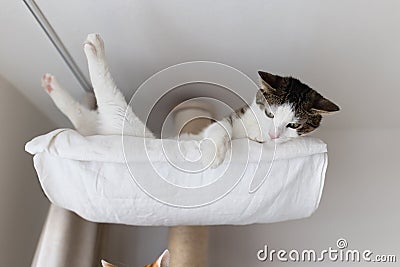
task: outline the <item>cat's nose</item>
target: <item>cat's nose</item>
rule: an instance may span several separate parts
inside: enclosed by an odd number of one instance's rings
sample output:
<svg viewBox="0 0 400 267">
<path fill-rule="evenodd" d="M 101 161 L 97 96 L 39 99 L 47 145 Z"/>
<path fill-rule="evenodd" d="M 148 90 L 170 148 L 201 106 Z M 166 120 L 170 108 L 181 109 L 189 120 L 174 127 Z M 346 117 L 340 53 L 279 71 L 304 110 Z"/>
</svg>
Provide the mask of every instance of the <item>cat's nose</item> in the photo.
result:
<svg viewBox="0 0 400 267">
<path fill-rule="evenodd" d="M 279 133 L 274 133 L 276 132 L 273 133 L 269 132 L 269 135 L 272 140 L 279 138 L 280 134 L 279 136 Z"/>
</svg>

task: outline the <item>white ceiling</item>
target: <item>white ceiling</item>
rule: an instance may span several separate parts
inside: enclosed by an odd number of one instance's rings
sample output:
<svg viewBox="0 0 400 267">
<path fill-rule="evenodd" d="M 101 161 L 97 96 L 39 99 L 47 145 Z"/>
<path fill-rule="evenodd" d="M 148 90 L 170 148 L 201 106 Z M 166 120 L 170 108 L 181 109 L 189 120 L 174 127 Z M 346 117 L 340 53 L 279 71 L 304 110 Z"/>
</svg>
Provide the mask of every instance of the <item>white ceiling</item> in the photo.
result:
<svg viewBox="0 0 400 267">
<path fill-rule="evenodd" d="M 399 84 L 400 40 L 400 2 L 385 0 L 367 1 L 363 0 L 321 1 L 317 0 L 297 1 L 282 0 L 264 1 L 215 1 L 211 0 L 199 1 L 170 0 L 166 1 L 111 1 L 101 0 L 81 1 L 77 0 L 61 1 L 39 0 L 37 2 L 82 70 L 87 74 L 86 64 L 81 44 L 89 32 L 99 32 L 105 40 L 108 60 L 117 83 L 129 97 L 139 85 L 157 71 L 174 64 L 195 60 L 207 60 L 225 63 L 242 71 L 256 81 L 258 69 L 300 78 L 322 94 L 335 102 L 342 108 L 342 112 L 327 119 L 323 128 L 337 128 L 398 127 Z M 0 19 L 0 74 L 11 82 L 41 110 L 60 126 L 70 125 L 54 106 L 40 86 L 40 76 L 46 72 L 54 73 L 75 97 L 82 97 L 83 91 L 21 0 L 1 2 Z"/>
</svg>

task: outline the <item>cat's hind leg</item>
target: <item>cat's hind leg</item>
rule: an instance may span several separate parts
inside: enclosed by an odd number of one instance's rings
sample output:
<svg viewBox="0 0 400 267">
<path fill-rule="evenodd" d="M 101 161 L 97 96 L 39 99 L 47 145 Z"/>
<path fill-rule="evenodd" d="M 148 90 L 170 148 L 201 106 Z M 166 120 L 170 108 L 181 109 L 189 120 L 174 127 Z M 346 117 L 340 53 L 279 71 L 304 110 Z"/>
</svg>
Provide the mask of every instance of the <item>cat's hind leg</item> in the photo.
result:
<svg viewBox="0 0 400 267">
<path fill-rule="evenodd" d="M 99 115 L 99 129 L 102 134 L 121 134 L 123 129 L 125 134 L 136 136 L 154 137 L 153 136 L 144 126 L 144 125 L 128 105 L 122 93 L 117 87 L 112 77 L 107 63 L 105 57 L 104 43 L 99 34 L 89 34 L 84 44 L 84 49 L 88 63 L 90 77 L 96 97 Z"/>
<path fill-rule="evenodd" d="M 78 132 L 84 135 L 96 134 L 97 130 L 96 128 L 97 120 L 97 112 L 89 109 L 77 101 L 59 84 L 57 80 L 53 75 L 47 73 L 42 76 L 42 86 L 51 98 L 60 111 L 65 115 L 66 115 Z"/>
</svg>

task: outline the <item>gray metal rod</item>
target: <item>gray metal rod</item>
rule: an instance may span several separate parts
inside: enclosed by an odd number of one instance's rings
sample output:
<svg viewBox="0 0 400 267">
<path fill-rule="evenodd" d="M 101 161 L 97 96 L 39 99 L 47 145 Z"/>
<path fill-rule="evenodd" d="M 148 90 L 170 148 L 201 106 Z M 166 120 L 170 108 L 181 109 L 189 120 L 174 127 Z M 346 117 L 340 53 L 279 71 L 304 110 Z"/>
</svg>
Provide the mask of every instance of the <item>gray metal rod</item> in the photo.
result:
<svg viewBox="0 0 400 267">
<path fill-rule="evenodd" d="M 23 0 L 23 1 L 47 36 L 57 50 L 60 55 L 83 89 L 87 92 L 91 92 L 93 91 L 92 87 L 85 77 L 82 72 L 73 59 L 57 34 L 34 0 Z"/>
</svg>

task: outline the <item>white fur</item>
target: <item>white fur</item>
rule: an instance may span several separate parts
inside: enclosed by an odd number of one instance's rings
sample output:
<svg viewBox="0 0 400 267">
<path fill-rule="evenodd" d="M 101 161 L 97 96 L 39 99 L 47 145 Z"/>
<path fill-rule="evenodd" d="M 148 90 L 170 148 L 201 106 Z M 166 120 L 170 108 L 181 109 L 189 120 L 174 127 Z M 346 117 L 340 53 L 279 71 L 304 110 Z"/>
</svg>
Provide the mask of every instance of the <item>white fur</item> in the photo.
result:
<svg viewBox="0 0 400 267">
<path fill-rule="evenodd" d="M 166 249 L 159 257 L 156 262 L 156 266 L 159 267 L 168 267 L 169 265 L 170 259 L 170 255 L 168 249 Z"/>
<path fill-rule="evenodd" d="M 55 77 L 50 74 L 45 74 L 42 78 L 42 85 L 46 90 L 53 101 L 59 109 L 61 111 L 67 116 L 77 130 L 84 135 L 91 135 L 97 133 L 96 126 L 98 114 L 95 110 L 90 110 L 78 102 L 65 90 L 59 84 Z"/>
<path fill-rule="evenodd" d="M 169 267 L 170 257 L 170 255 L 168 249 L 166 249 L 159 257 L 156 261 L 155 264 L 155 266 L 160 267 Z M 101 260 L 102 266 L 105 267 L 118 267 L 109 263 L 104 260 Z M 153 265 L 154 264 L 150 265 L 153 266 Z"/>
<path fill-rule="evenodd" d="M 280 143 L 298 136 L 297 131 L 287 127 L 288 124 L 297 122 L 292 107 L 288 105 L 273 106 L 267 107 L 274 115 L 273 120 L 265 115 L 265 110 L 261 109 L 254 99 L 250 106 L 240 118 L 234 117 L 231 124 L 225 119 L 212 124 L 199 134 L 202 140 L 211 140 L 214 146 L 210 146 L 210 141 L 207 146 L 202 146 L 202 160 L 205 165 L 209 165 L 213 168 L 217 167 L 224 161 L 226 153 L 230 146 L 231 139 L 247 138 L 261 143 L 270 141 L 274 141 Z"/>
<path fill-rule="evenodd" d="M 124 134 L 141 137 L 154 137 L 127 104 L 125 98 L 114 82 L 105 59 L 104 43 L 98 34 L 89 34 L 84 44 L 84 50 L 87 58 L 90 76 L 98 107 L 97 111 L 90 110 L 76 101 L 60 86 L 55 77 L 49 74 L 44 75 L 42 79 L 42 86 L 46 89 L 56 105 L 71 121 L 77 130 L 85 135 L 98 134 L 110 135 L 115 134 L 122 134 L 122 128 Z M 275 115 L 273 119 L 267 117 L 264 110 L 254 100 L 241 118 L 233 117 L 232 124 L 225 119 L 212 124 L 206 128 L 198 135 L 185 135 L 184 139 L 191 138 L 202 140 L 201 144 L 202 158 L 203 163 L 214 168 L 222 163 L 229 148 L 232 139 L 247 138 L 261 143 L 270 141 L 283 142 L 298 135 L 295 129 L 287 128 L 287 124 L 297 122 L 293 111 L 290 105 L 271 106 L 266 108 Z"/>
<path fill-rule="evenodd" d="M 282 104 L 284 105 L 275 106 L 273 105 L 269 107 L 271 112 L 275 115 L 273 119 L 272 118 L 273 124 L 269 126 L 268 135 L 270 139 L 274 139 L 278 142 L 282 142 L 294 137 L 298 136 L 296 129 L 289 128 L 286 126 L 290 123 L 296 123 L 297 119 L 295 116 L 292 106 L 288 104 Z"/>
<path fill-rule="evenodd" d="M 94 91 L 98 107 L 97 111 L 89 110 L 80 104 L 70 96 L 68 92 L 59 85 L 54 76 L 47 74 L 42 78 L 42 86 L 46 89 L 56 105 L 71 121 L 76 129 L 84 135 L 97 134 L 111 135 L 116 134 L 124 134 L 141 137 L 154 137 L 152 133 L 148 130 L 127 104 L 125 98 L 115 84 L 109 71 L 109 67 L 105 59 L 104 43 L 98 34 L 89 34 L 84 44 L 84 50 L 87 58 L 90 76 Z"/>
</svg>

